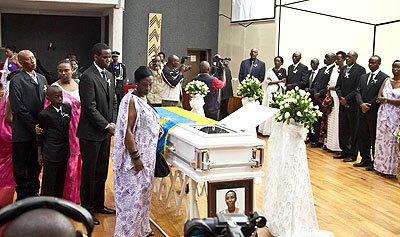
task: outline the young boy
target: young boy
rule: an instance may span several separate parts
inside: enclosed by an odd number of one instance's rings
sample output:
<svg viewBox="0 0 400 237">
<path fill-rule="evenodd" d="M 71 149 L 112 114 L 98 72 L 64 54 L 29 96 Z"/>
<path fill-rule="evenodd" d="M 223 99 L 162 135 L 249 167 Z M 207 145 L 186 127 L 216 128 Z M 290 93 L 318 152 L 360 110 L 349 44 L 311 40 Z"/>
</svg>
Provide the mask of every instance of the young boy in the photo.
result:
<svg viewBox="0 0 400 237">
<path fill-rule="evenodd" d="M 51 103 L 48 107 L 39 113 L 39 126 L 43 131 L 37 136 L 38 148 L 38 161 L 40 165 L 44 167 L 43 174 L 41 194 L 43 196 L 53 196 L 62 198 L 66 173 L 68 159 L 70 155 L 69 138 L 69 125 L 71 117 L 71 105 L 62 103 L 63 99 L 62 90 L 59 86 L 54 85 L 47 88 L 47 98 Z"/>
</svg>

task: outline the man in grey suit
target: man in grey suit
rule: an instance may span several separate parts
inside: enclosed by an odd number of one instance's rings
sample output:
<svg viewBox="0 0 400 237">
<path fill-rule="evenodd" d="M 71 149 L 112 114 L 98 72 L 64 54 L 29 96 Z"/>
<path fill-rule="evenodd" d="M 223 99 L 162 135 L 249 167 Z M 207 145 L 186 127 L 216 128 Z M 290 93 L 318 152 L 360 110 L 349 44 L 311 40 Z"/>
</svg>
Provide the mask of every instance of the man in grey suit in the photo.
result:
<svg viewBox="0 0 400 237">
<path fill-rule="evenodd" d="M 81 102 L 81 114 L 77 131 L 77 136 L 79 139 L 81 155 L 83 164 L 82 169 L 80 193 L 81 205 L 92 213 L 114 214 L 115 211 L 104 206 L 104 190 L 107 177 L 110 151 L 110 139 L 114 132 L 117 113 L 117 102 L 115 94 L 115 80 L 112 74 L 105 69 L 109 66 L 111 55 L 111 51 L 108 46 L 102 43 L 98 43 L 93 46 L 92 52 L 94 57 L 94 62 L 82 75 L 79 85 L 79 91 Z M 100 223 L 93 214 L 95 225 Z"/>
<path fill-rule="evenodd" d="M 9 94 L 11 109 L 13 114 L 12 127 L 12 140 L 13 172 L 14 179 L 17 185 L 16 189 L 17 195 L 17 200 L 33 196 L 37 196 L 40 188 L 39 175 L 41 168 L 38 162 L 38 158 L 36 138 L 35 126 L 38 122 L 38 115 L 44 106 L 45 94 L 47 87 L 47 82 L 45 77 L 35 72 L 36 64 L 36 60 L 32 52 L 28 50 L 21 50 L 18 55 L 19 62 L 21 63 L 23 70 L 14 77 L 10 83 L 10 90 Z"/>
</svg>

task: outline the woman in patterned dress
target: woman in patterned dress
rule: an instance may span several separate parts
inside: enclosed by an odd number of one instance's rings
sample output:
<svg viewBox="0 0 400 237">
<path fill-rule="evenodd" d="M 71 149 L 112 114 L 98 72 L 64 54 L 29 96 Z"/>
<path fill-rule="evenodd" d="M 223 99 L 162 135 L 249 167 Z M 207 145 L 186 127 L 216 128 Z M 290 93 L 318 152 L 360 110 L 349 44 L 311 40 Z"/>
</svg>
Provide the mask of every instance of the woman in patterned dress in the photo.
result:
<svg viewBox="0 0 400 237">
<path fill-rule="evenodd" d="M 394 132 L 400 123 L 400 60 L 396 60 L 392 65 L 393 78 L 387 78 L 382 85 L 378 95 L 377 102 L 381 104 L 378 111 L 377 125 L 377 129 L 375 145 L 374 168 L 383 175 L 396 175 L 399 157 L 397 147 L 397 139 Z"/>
<path fill-rule="evenodd" d="M 135 81 L 136 87 L 133 93 L 126 94 L 120 104 L 113 143 L 113 151 L 112 155 L 114 176 L 114 186 L 116 210 L 116 224 L 114 232 L 114 236 L 138 236 L 138 237 L 154 235 L 150 227 L 149 219 L 150 215 L 150 206 L 153 186 L 157 144 L 159 137 L 159 117 L 153 108 L 147 104 L 146 95 L 150 92 L 153 79 L 153 75 L 150 69 L 144 66 L 140 66 L 135 72 Z"/>
</svg>

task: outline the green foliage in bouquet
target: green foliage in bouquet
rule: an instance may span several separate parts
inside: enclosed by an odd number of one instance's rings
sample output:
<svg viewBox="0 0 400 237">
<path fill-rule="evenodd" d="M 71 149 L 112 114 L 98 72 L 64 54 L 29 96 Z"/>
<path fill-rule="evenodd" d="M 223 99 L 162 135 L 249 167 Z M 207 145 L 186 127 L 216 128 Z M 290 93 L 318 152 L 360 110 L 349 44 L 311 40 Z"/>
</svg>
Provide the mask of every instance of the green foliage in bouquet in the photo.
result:
<svg viewBox="0 0 400 237">
<path fill-rule="evenodd" d="M 262 84 L 260 83 L 258 79 L 253 76 L 247 75 L 245 79 L 242 81 L 238 87 L 238 95 L 242 96 L 243 97 L 248 97 L 256 99 L 260 98 L 261 100 L 263 97 L 263 91 L 261 87 Z"/>
<path fill-rule="evenodd" d="M 275 121 L 285 123 L 289 124 L 291 120 L 302 125 L 306 128 L 313 132 L 313 122 L 317 121 L 318 117 L 322 116 L 322 112 L 319 111 L 318 105 L 314 106 L 310 97 L 309 99 L 310 93 L 306 92 L 302 90 L 297 87 L 294 88 L 296 89 L 288 91 L 286 94 L 276 94 L 274 100 L 270 103 L 270 107 L 279 109 L 279 112 L 275 115 Z"/>
<path fill-rule="evenodd" d="M 205 96 L 209 92 L 209 88 L 208 87 L 204 82 L 198 81 L 192 81 L 188 83 L 185 88 L 186 93 L 192 95 L 200 95 Z"/>
</svg>

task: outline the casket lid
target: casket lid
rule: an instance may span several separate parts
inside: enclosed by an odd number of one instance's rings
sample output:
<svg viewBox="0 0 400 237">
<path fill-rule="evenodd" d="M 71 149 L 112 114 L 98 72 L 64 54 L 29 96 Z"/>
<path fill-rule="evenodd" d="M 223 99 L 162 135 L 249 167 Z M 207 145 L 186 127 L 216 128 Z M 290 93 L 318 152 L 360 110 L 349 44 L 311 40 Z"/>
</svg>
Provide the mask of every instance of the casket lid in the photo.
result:
<svg viewBox="0 0 400 237">
<path fill-rule="evenodd" d="M 265 106 L 263 106 L 257 103 L 248 103 L 233 113 L 222 120 L 217 124 L 219 124 L 231 129 L 239 131 L 248 131 L 254 128 L 259 125 L 263 122 L 272 117 L 280 110 L 278 109 L 272 108 Z"/>
</svg>

